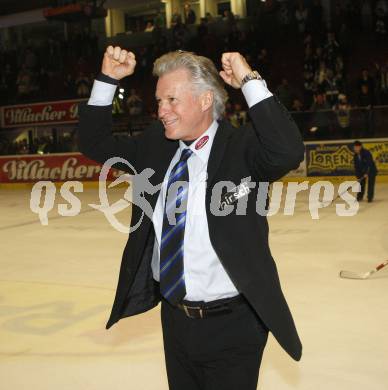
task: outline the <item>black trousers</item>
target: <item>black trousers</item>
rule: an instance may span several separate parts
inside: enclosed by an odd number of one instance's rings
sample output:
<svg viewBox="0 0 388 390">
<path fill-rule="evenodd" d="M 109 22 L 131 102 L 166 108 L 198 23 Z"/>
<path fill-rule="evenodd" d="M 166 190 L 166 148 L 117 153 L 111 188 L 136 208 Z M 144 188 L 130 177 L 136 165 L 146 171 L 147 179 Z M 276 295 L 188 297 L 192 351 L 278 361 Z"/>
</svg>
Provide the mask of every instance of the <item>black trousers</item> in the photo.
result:
<svg viewBox="0 0 388 390">
<path fill-rule="evenodd" d="M 264 348 L 268 337 L 268 329 L 247 302 L 235 308 L 232 312 L 202 319 L 194 319 L 187 317 L 185 313 L 162 299 L 161 310 L 161 316 L 166 366 L 169 386 L 169 390 L 256 390 L 260 366 Z"/>
<path fill-rule="evenodd" d="M 361 200 L 364 198 L 366 183 L 366 181 L 368 181 L 367 197 L 369 201 L 372 201 L 374 197 L 374 192 L 376 175 L 369 174 L 367 180 L 363 180 L 361 182 L 361 190 L 358 194 L 357 196 L 357 200 Z"/>
</svg>

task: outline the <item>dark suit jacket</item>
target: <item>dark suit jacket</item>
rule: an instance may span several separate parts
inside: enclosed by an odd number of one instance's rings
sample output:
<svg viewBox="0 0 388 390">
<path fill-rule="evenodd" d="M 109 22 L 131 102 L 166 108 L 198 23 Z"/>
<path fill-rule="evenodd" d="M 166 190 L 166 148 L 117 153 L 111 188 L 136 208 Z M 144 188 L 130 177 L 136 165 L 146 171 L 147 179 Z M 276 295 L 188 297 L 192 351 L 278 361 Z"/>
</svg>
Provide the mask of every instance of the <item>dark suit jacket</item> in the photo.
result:
<svg viewBox="0 0 388 390">
<path fill-rule="evenodd" d="M 268 220 L 256 212 L 257 185 L 247 196 L 247 215 L 236 215 L 236 209 L 226 216 L 215 216 L 209 211 L 213 185 L 220 181 L 231 181 L 239 186 L 241 179 L 251 176 L 252 181 L 275 181 L 292 169 L 297 168 L 304 155 L 304 146 L 298 129 L 285 108 L 275 96 L 255 104 L 249 111 L 252 124 L 236 129 L 225 120 L 221 120 L 209 155 L 206 200 L 206 209 L 210 239 L 214 249 L 228 274 L 238 290 L 243 294 L 284 349 L 297 361 L 301 358 L 302 346 L 291 314 L 281 289 L 277 269 L 268 245 Z M 140 135 L 118 142 L 111 134 L 111 106 L 102 107 L 86 105 L 80 108 L 79 137 L 79 147 L 82 153 L 94 160 L 103 163 L 110 157 L 119 156 L 127 160 L 140 172 L 146 168 L 152 168 L 155 172 L 150 181 L 154 186 L 162 182 L 170 162 L 178 147 L 178 142 L 165 139 L 163 125 L 156 121 Z M 141 226 L 130 235 L 123 254 L 116 295 L 107 329 L 122 318 L 144 312 L 156 306 L 160 300 L 160 293 L 152 276 L 151 265 L 154 231 L 150 218 L 144 218 Z M 135 225 L 141 216 L 141 210 L 133 205 L 131 226 Z M 145 197 L 154 210 L 159 192 Z"/>
<path fill-rule="evenodd" d="M 357 178 L 361 178 L 364 174 L 372 175 L 376 175 L 377 173 L 377 169 L 371 153 L 367 149 L 361 148 L 360 153 L 360 159 L 359 157 L 355 152 L 354 157 L 354 165 L 356 176 Z"/>
</svg>

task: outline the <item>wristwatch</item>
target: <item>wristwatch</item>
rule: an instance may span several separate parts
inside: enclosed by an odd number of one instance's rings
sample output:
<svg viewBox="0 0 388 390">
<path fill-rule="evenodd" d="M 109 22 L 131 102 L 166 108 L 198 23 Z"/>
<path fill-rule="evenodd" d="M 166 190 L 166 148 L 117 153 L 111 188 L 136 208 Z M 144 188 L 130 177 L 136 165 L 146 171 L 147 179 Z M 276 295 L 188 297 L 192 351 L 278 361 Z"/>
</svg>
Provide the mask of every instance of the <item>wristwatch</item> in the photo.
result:
<svg viewBox="0 0 388 390">
<path fill-rule="evenodd" d="M 254 70 L 250 72 L 245 76 L 244 77 L 241 82 L 240 88 L 247 82 L 251 80 L 263 80 L 261 76 L 258 71 Z"/>
</svg>

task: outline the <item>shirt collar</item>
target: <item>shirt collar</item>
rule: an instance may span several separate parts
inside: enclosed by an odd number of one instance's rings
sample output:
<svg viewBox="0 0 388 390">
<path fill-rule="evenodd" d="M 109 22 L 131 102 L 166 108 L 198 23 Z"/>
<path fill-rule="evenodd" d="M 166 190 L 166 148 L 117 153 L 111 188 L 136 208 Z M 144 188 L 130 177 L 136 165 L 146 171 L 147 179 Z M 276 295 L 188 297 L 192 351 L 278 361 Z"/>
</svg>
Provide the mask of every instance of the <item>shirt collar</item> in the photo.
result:
<svg viewBox="0 0 388 390">
<path fill-rule="evenodd" d="M 218 128 L 218 122 L 214 119 L 209 128 L 199 137 L 194 141 L 193 141 L 189 147 L 195 155 L 199 157 L 203 163 L 207 163 L 214 138 Z M 208 140 L 201 148 L 197 149 L 195 147 L 200 140 L 207 135 L 209 138 Z M 179 145 L 180 152 L 188 146 L 184 142 L 180 140 Z"/>
</svg>

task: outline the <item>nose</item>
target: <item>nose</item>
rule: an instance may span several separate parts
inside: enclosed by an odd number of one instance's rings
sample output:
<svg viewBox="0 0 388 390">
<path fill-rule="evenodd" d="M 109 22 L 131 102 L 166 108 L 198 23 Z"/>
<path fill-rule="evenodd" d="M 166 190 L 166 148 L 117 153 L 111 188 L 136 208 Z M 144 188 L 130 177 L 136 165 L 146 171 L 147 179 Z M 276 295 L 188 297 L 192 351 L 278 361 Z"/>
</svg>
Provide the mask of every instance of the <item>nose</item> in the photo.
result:
<svg viewBox="0 0 388 390">
<path fill-rule="evenodd" d="M 166 102 L 159 101 L 158 112 L 158 117 L 161 119 L 163 119 L 165 115 L 169 113 L 170 109 L 169 108 L 169 104 Z"/>
</svg>

